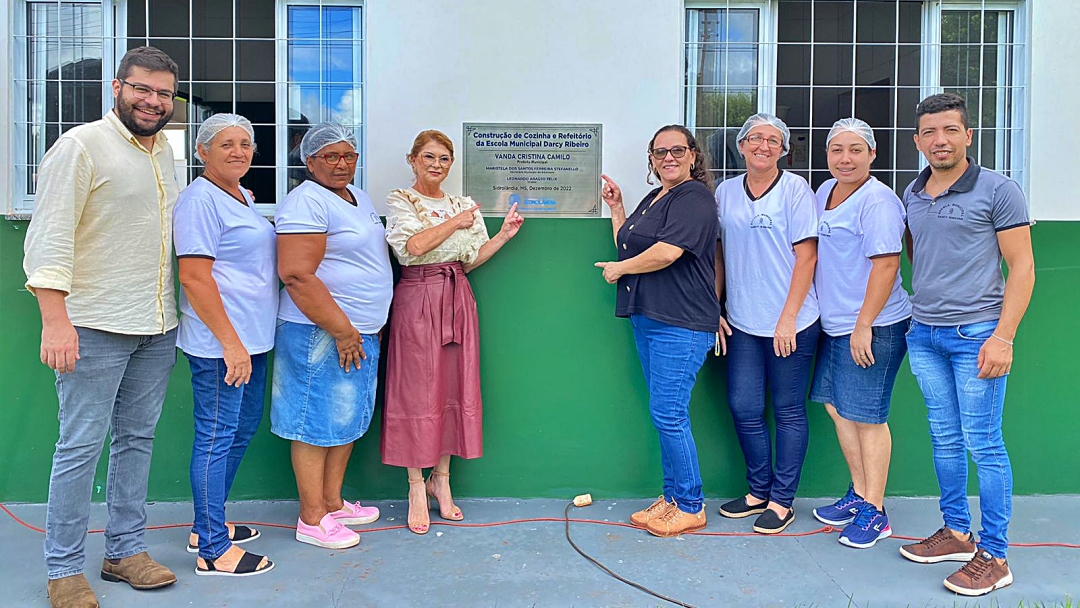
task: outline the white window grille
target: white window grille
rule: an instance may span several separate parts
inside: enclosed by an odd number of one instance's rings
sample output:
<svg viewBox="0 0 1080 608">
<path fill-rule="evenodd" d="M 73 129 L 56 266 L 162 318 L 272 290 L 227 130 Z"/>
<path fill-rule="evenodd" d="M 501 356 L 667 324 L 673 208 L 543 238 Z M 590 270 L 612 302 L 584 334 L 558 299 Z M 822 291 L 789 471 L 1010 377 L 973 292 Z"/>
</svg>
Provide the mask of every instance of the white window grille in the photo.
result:
<svg viewBox="0 0 1080 608">
<path fill-rule="evenodd" d="M 364 18 L 361 0 L 17 0 L 13 10 L 14 125 L 11 144 L 14 157 L 13 204 L 9 212 L 26 215 L 32 211 L 37 166 L 48 147 L 69 127 L 98 119 L 113 106 L 111 83 L 118 61 L 128 49 L 143 45 L 156 46 L 171 56 L 181 68 L 173 118 L 165 130 L 177 158 L 177 174 L 183 186 L 202 171 L 192 151 L 198 126 L 209 114 L 234 111 L 252 120 L 258 152 L 242 185 L 252 190 L 260 207 L 267 213 L 302 177 L 304 169 L 293 151 L 308 126 L 326 120 L 339 121 L 356 132 L 361 154 L 355 182 L 362 186 L 364 178 L 363 114 Z"/>
<path fill-rule="evenodd" d="M 969 154 L 980 164 L 1004 173 L 1026 187 L 1025 155 L 1026 145 L 1027 70 L 1026 15 L 1024 3 L 985 0 L 973 2 L 933 2 L 927 10 L 930 19 L 936 27 L 931 31 L 932 43 L 929 47 L 926 79 L 933 93 L 943 91 L 957 94 L 965 98 L 974 132 Z"/>
<path fill-rule="evenodd" d="M 975 140 L 969 151 L 980 163 L 1010 175 L 1024 186 L 1026 67 L 1024 7 L 1023 2 L 924 0 L 771 0 L 752 3 L 729 1 L 689 4 L 686 10 L 684 119 L 708 143 L 724 128 L 728 140 L 722 148 L 707 143 L 719 178 L 738 174 L 744 165 L 735 150 L 734 135 L 745 116 L 743 92 L 757 90 L 756 109 L 776 113 L 792 131 L 792 152 L 781 161 L 781 167 L 804 176 L 815 188 L 829 178 L 824 145 L 830 126 L 839 118 L 857 116 L 874 126 L 879 149 L 872 173 L 901 192 L 925 163 L 913 145 L 916 104 L 927 94 L 946 90 L 966 97 L 975 127 Z M 748 27 L 735 27 L 749 10 L 759 15 L 757 38 L 747 36 Z M 748 82 L 742 57 L 757 56 L 757 82 Z M 710 95 L 726 102 L 723 111 L 704 106 Z"/>
<path fill-rule="evenodd" d="M 684 45 L 685 75 L 683 90 L 684 122 L 694 133 L 700 147 L 707 153 L 714 178 L 719 181 L 745 170 L 745 164 L 737 152 L 735 142 L 738 131 L 745 119 L 756 112 L 770 110 L 774 104 L 773 75 L 775 63 L 771 10 L 768 2 L 728 2 L 718 5 L 687 6 Z"/>
</svg>

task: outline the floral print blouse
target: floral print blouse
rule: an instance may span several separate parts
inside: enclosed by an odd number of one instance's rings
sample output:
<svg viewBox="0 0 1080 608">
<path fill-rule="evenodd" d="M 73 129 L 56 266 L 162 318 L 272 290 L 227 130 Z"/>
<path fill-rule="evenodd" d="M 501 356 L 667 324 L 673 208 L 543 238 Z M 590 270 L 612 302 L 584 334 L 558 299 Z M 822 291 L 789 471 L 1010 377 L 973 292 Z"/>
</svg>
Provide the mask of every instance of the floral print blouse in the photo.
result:
<svg viewBox="0 0 1080 608">
<path fill-rule="evenodd" d="M 470 264 L 477 259 L 480 247 L 490 239 L 480 210 L 474 212 L 475 220 L 471 228 L 458 230 L 436 248 L 421 256 L 413 256 L 407 251 L 406 244 L 409 238 L 422 231 L 441 224 L 462 211 L 477 205 L 471 198 L 446 194 L 441 198 L 433 198 L 422 195 L 412 188 L 394 190 L 387 196 L 387 212 L 386 239 L 400 264 L 404 266 L 409 266 L 460 261 L 464 264 Z"/>
</svg>

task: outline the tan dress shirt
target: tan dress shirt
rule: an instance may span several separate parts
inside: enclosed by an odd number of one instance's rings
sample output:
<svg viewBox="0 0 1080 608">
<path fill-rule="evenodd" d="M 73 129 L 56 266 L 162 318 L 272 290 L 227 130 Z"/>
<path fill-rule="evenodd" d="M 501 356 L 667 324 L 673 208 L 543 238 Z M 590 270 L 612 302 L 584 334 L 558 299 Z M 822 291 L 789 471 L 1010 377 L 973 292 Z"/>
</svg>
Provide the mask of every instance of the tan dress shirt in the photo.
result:
<svg viewBox="0 0 1080 608">
<path fill-rule="evenodd" d="M 406 244 L 412 236 L 424 230 L 441 224 L 462 211 L 476 205 L 472 198 L 446 195 L 442 199 L 423 196 L 412 188 L 392 190 L 387 199 L 387 216 L 386 239 L 400 264 L 406 266 L 460 261 L 464 264 L 471 264 L 477 259 L 480 247 L 490 239 L 480 210 L 474 211 L 475 221 L 469 229 L 458 230 L 436 248 L 421 256 L 413 256 L 407 251 Z"/>
<path fill-rule="evenodd" d="M 67 292 L 66 305 L 72 325 L 116 333 L 136 335 L 160 334 L 177 327 L 172 258 L 172 214 L 178 194 L 173 154 L 163 132 L 156 135 L 152 151 L 148 151 L 122 123 L 112 110 L 100 120 L 76 127 L 63 134 L 46 154 L 39 170 L 34 214 L 24 242 L 24 270 L 28 278 L 26 286 L 33 293 L 37 287 Z"/>
</svg>

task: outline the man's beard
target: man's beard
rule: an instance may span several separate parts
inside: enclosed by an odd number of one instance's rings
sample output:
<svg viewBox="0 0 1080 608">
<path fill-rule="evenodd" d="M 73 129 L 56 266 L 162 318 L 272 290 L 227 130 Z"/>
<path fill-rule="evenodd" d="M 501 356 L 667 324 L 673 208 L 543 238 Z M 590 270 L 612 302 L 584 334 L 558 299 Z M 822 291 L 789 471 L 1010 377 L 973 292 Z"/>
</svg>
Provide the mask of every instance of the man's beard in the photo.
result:
<svg viewBox="0 0 1080 608">
<path fill-rule="evenodd" d="M 952 156 L 945 160 L 928 160 L 929 164 L 935 169 L 940 170 L 950 170 L 956 167 L 960 163 L 962 156 Z"/>
<path fill-rule="evenodd" d="M 120 96 L 114 105 L 117 111 L 117 115 L 122 123 L 132 134 L 142 137 L 148 137 L 156 135 L 171 119 L 175 108 L 170 108 L 162 114 L 157 122 L 149 128 L 141 126 L 134 116 L 135 107 L 139 102 L 139 100 L 130 101 Z"/>
</svg>

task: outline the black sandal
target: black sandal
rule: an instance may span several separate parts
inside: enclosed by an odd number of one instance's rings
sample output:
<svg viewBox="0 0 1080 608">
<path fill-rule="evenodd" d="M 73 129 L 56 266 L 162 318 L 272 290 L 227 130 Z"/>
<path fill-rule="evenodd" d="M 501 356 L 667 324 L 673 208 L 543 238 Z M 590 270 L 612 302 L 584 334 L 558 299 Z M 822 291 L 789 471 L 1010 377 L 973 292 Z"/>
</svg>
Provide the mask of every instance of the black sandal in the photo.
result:
<svg viewBox="0 0 1080 608">
<path fill-rule="evenodd" d="M 265 556 L 248 552 L 244 552 L 236 566 L 235 570 L 230 572 L 216 569 L 214 562 L 215 560 L 203 558 L 206 568 L 195 567 L 195 574 L 203 576 L 222 576 L 241 577 L 258 575 L 272 570 L 275 564 L 271 561 L 267 559 L 265 568 L 258 568 Z"/>
<path fill-rule="evenodd" d="M 241 544 L 259 538 L 261 534 L 257 529 L 244 525 L 235 524 L 233 528 L 233 532 L 230 536 L 230 541 L 234 544 Z M 197 544 L 193 545 L 189 543 L 187 547 L 187 552 L 192 553 L 198 553 L 199 549 Z"/>
</svg>

